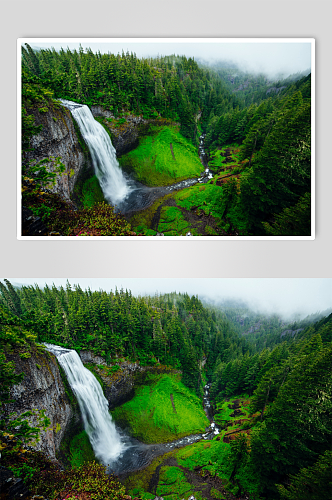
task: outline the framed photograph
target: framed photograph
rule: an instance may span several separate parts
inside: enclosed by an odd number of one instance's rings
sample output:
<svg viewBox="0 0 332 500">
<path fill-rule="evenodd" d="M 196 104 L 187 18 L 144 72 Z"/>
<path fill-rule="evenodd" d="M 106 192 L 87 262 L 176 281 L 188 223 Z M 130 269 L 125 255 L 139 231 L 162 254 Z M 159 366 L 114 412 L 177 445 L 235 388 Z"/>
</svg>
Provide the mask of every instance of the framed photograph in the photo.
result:
<svg viewBox="0 0 332 500">
<path fill-rule="evenodd" d="M 84 498 L 125 500 L 163 498 L 247 500 L 257 498 L 269 500 L 328 499 L 326 487 L 331 475 L 331 383 L 332 279 L 310 278 L 188 278 L 18 278 L 0 279 L 1 347 L 1 418 L 0 422 L 2 494 L 25 487 L 33 496 L 63 499 Z M 12 479 L 18 470 L 21 477 L 18 487 Z"/>
<path fill-rule="evenodd" d="M 191 238 L 205 240 L 314 240 L 315 233 L 315 40 L 310 38 L 191 39 L 187 38 L 75 39 L 20 38 L 17 43 L 18 85 L 18 126 L 17 239 L 130 239 L 155 240 L 164 237 L 175 240 Z"/>
</svg>

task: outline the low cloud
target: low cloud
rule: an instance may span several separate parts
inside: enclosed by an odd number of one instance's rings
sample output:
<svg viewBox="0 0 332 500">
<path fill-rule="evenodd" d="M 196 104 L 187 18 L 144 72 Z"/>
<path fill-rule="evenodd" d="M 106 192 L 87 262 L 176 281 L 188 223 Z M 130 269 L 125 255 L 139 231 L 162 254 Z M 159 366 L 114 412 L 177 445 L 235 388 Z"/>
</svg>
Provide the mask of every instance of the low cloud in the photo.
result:
<svg viewBox="0 0 332 500">
<path fill-rule="evenodd" d="M 285 76 L 305 71 L 309 73 L 311 69 L 311 44 L 307 42 L 288 42 L 279 41 L 259 42 L 256 38 L 251 41 L 225 41 L 217 42 L 205 39 L 188 42 L 181 42 L 170 39 L 166 42 L 159 42 L 155 39 L 151 39 L 151 43 L 147 42 L 113 41 L 106 43 L 97 42 L 96 39 L 90 42 L 82 42 L 82 46 L 85 50 L 88 46 L 94 52 L 121 54 L 123 51 L 136 53 L 137 57 L 152 57 L 172 55 L 183 55 L 204 61 L 208 64 L 213 64 L 218 61 L 225 61 L 236 65 L 243 71 L 254 73 L 262 73 L 272 79 L 281 73 Z M 53 47 L 57 50 L 70 48 L 78 50 L 79 42 L 66 41 L 56 42 L 49 42 L 45 39 L 39 42 L 35 39 L 31 46 L 35 48 L 49 48 Z"/>
</svg>

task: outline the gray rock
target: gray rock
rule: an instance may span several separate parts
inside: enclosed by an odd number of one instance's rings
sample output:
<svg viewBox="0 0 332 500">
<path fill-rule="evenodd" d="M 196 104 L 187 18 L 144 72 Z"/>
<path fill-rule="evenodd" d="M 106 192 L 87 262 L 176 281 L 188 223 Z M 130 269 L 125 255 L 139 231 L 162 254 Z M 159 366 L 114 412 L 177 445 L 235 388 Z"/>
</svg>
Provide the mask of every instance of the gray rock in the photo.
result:
<svg viewBox="0 0 332 500">
<path fill-rule="evenodd" d="M 33 409 L 44 410 L 46 415 L 51 421 L 49 428 L 45 431 L 41 432 L 40 441 L 33 446 L 34 449 L 43 451 L 51 458 L 55 458 L 64 434 L 73 414 L 73 412 L 62 381 L 56 357 L 51 354 L 39 353 L 41 354 L 33 354 L 29 359 L 21 359 L 19 355 L 7 355 L 7 360 L 15 362 L 15 371 L 19 373 L 23 372 L 25 375 L 21 383 L 12 387 L 10 394 L 14 402 L 6 405 L 5 412 L 7 415 L 14 411 L 19 416 L 26 411 Z M 36 422 L 33 418 L 30 423 L 35 424 Z M 60 430 L 56 431 L 58 426 L 60 426 Z"/>
<path fill-rule="evenodd" d="M 93 172 L 92 162 L 89 153 L 85 154 L 79 142 L 76 132 L 72 116 L 69 110 L 63 107 L 54 107 L 48 106 L 48 112 L 44 113 L 39 113 L 37 106 L 28 110 L 28 114 L 34 116 L 36 124 L 43 127 L 40 133 L 32 137 L 31 142 L 31 146 L 34 150 L 25 154 L 24 161 L 34 160 L 34 163 L 51 156 L 61 158 L 61 162 L 65 165 L 65 173 L 57 177 L 55 185 L 49 188 L 52 192 L 60 194 L 61 198 L 67 201 L 71 200 L 76 183 L 85 170 Z M 55 168 L 49 165 L 50 172 Z"/>
<path fill-rule="evenodd" d="M 126 361 L 119 363 L 120 369 L 112 376 L 105 376 L 102 371 L 99 373 L 104 385 L 104 393 L 109 403 L 109 408 L 110 410 L 132 398 L 134 394 L 134 388 L 136 380 L 138 374 L 146 371 L 146 368 L 142 367 L 137 363 L 131 363 Z M 79 354 L 83 363 L 92 363 L 98 365 L 103 365 L 107 366 L 105 359 L 99 356 L 95 356 L 91 351 L 80 351 Z"/>
</svg>

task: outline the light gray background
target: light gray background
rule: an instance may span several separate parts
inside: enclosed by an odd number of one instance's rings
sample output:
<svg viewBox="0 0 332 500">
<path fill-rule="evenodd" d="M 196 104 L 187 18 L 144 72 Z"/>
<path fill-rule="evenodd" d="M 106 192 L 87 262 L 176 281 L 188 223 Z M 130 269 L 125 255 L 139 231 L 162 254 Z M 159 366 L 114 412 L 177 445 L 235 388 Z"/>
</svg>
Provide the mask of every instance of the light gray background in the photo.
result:
<svg viewBox="0 0 332 500">
<path fill-rule="evenodd" d="M 176 277 L 180 278 L 201 277 L 332 277 L 331 250 L 332 246 L 331 211 L 332 168 L 331 109 L 332 86 L 331 71 L 331 2 L 322 0 L 310 1 L 291 0 L 283 1 L 241 1 L 153 0 L 131 1 L 81 1 L 77 0 L 57 1 L 31 1 L 13 0 L 3 4 L 1 39 L 2 55 L 1 74 L 1 175 L 0 224 L 1 244 L 0 275 L 34 277 Z M 20 37 L 251 37 L 314 37 L 316 41 L 316 240 L 309 241 L 198 241 L 193 238 L 183 241 L 168 241 L 162 238 L 155 241 L 54 241 L 17 241 L 16 236 L 16 40 Z"/>
</svg>

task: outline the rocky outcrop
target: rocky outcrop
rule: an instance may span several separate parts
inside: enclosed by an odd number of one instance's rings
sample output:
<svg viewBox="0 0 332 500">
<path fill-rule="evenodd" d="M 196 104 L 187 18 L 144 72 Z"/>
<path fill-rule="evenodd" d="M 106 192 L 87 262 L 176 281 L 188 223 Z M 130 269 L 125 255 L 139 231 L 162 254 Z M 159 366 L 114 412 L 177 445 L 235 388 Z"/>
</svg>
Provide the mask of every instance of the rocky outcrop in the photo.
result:
<svg viewBox="0 0 332 500">
<path fill-rule="evenodd" d="M 18 416 L 26 411 L 34 409 L 45 410 L 45 414 L 50 420 L 50 424 L 49 428 L 41 433 L 41 439 L 33 448 L 43 451 L 51 458 L 55 458 L 57 449 L 58 451 L 61 441 L 73 415 L 73 411 L 62 380 L 58 364 L 55 356 L 47 352 L 38 354 L 34 353 L 29 359 L 21 359 L 19 355 L 7 355 L 7 360 L 15 362 L 15 369 L 17 373 L 24 373 L 24 377 L 21 383 L 14 386 L 11 390 L 11 397 L 15 402 L 6 405 L 5 410 L 7 415 L 14 411 Z"/>
<path fill-rule="evenodd" d="M 28 208 L 23 206 L 22 209 L 22 235 L 27 236 L 42 236 L 48 234 L 48 229 L 42 221 L 41 217 L 34 215 L 32 211 Z"/>
<path fill-rule="evenodd" d="M 105 359 L 99 356 L 95 356 L 91 351 L 82 351 L 79 353 L 83 363 L 87 364 L 91 363 L 96 365 L 95 370 L 100 377 L 103 383 L 104 394 L 108 401 L 110 410 L 114 409 L 117 406 L 122 404 L 132 398 L 134 394 L 135 383 L 137 382 L 138 375 L 146 371 L 147 367 L 141 367 L 138 363 L 122 362 L 117 365 L 119 368 L 112 373 L 110 368 L 107 365 Z"/>
<path fill-rule="evenodd" d="M 54 157 L 60 157 L 62 162 L 65 166 L 65 172 L 57 177 L 56 184 L 49 189 L 53 192 L 57 193 L 65 200 L 70 200 L 74 191 L 75 186 L 82 176 L 86 176 L 88 171 L 93 176 L 93 168 L 89 152 L 74 123 L 73 119 L 69 110 L 58 104 L 49 104 L 47 108 L 39 108 L 36 106 L 28 110 L 28 114 L 34 116 L 36 125 L 42 125 L 42 130 L 31 139 L 31 147 L 34 149 L 25 155 L 24 161 L 33 160 L 37 162 L 45 158 Z"/>
<path fill-rule="evenodd" d="M 105 359 L 99 356 L 94 355 L 91 351 L 80 351 L 80 356 L 83 364 L 93 364 L 95 373 L 99 376 L 102 381 L 104 394 L 108 401 L 110 411 L 117 406 L 121 405 L 132 398 L 135 393 L 135 387 L 143 383 L 147 374 L 152 372 L 155 373 L 181 373 L 180 371 L 162 366 L 141 366 L 137 363 L 126 361 L 119 362 L 112 366 L 108 366 Z"/>
<path fill-rule="evenodd" d="M 27 488 L 24 483 L 23 479 L 15 477 L 13 473 L 10 469 L 0 466 L 0 488 L 1 500 L 23 500 L 27 497 L 29 493 Z"/>
<path fill-rule="evenodd" d="M 290 330 L 286 330 L 280 334 L 280 337 L 283 337 L 287 335 L 291 335 L 293 337 L 299 333 L 301 331 L 303 331 L 303 328 L 299 328 L 301 329 L 294 330 L 288 329 Z"/>
<path fill-rule="evenodd" d="M 92 351 L 86 350 L 88 351 L 80 351 L 79 354 L 80 357 L 83 363 L 83 364 L 88 363 L 98 364 L 105 365 L 106 367 L 106 362 L 105 358 L 94 354 Z"/>
<path fill-rule="evenodd" d="M 120 124 L 120 126 L 116 126 L 105 120 L 104 126 L 105 124 L 111 132 L 113 146 L 116 150 L 117 156 L 119 157 L 135 148 L 139 145 L 139 138 L 143 124 L 143 126 L 149 122 L 140 116 L 128 115 L 126 117 L 125 123 Z M 114 115 L 109 111 L 104 109 L 100 106 L 92 106 L 91 111 L 94 117 L 101 117 L 115 119 Z"/>
</svg>

